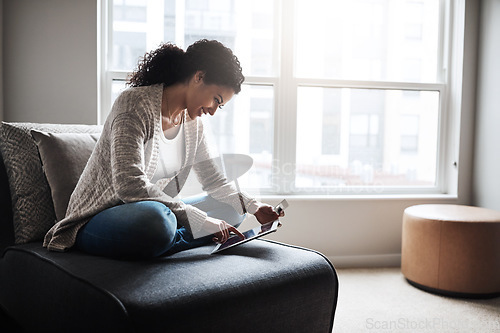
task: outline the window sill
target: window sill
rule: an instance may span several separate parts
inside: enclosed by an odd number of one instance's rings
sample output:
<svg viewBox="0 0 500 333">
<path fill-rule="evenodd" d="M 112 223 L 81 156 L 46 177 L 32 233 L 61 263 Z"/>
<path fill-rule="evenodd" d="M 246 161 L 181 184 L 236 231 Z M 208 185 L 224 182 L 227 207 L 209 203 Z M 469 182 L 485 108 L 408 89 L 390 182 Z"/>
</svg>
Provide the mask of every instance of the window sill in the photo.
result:
<svg viewBox="0 0 500 333">
<path fill-rule="evenodd" d="M 388 200 L 434 200 L 443 201 L 457 200 L 458 196 L 454 194 L 374 194 L 358 195 L 355 194 L 351 195 L 260 195 L 255 195 L 263 201 L 272 201 L 284 199 L 292 201 L 356 201 L 375 200 L 379 201 Z"/>
</svg>

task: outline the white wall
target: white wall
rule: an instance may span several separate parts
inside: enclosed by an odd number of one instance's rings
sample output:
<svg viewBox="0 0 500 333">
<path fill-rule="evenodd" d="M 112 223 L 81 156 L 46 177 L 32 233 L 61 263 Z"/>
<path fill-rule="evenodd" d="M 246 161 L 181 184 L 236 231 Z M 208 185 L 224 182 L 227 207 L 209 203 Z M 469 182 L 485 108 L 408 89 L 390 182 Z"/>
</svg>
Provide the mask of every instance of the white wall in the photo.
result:
<svg viewBox="0 0 500 333">
<path fill-rule="evenodd" d="M 4 0 L 4 89 L 5 121 L 16 121 L 72 123 L 97 123 L 97 7 L 96 0 Z M 469 203 L 470 173 L 470 149 L 473 126 L 472 122 L 474 98 L 471 88 L 475 86 L 475 52 L 466 51 L 464 55 L 467 69 L 463 72 L 464 87 L 470 90 L 459 93 L 459 103 L 463 104 L 463 117 L 457 120 L 463 134 L 456 153 L 460 152 L 460 176 L 458 182 L 459 196 L 435 196 L 398 198 L 389 196 L 352 198 L 336 196 L 325 198 L 288 198 L 291 205 L 283 222 L 284 226 L 270 238 L 285 242 L 318 250 L 332 259 L 337 266 L 349 266 L 398 265 L 400 260 L 401 238 L 401 221 L 404 209 L 409 206 L 424 203 Z M 475 18 L 470 21 L 467 42 L 475 48 Z M 477 15 L 477 1 L 467 1 L 467 13 L 473 18 Z M 278 198 L 266 198 L 270 204 L 278 203 Z"/>
<path fill-rule="evenodd" d="M 97 124 L 97 0 L 3 0 L 3 71 L 4 121 L 14 121 Z"/>
<path fill-rule="evenodd" d="M 287 243 L 314 249 L 324 253 L 338 267 L 400 266 L 402 219 L 404 209 L 412 205 L 430 203 L 455 203 L 457 199 L 447 198 L 381 198 L 361 197 L 354 199 L 345 197 L 343 198 L 286 198 L 290 205 L 286 212 L 286 217 L 282 219 L 283 227 L 267 238 Z M 278 204 L 278 199 L 265 200 L 271 204 Z"/>
<path fill-rule="evenodd" d="M 500 65 L 500 1 L 496 0 L 482 0 L 479 46 L 479 55 L 478 78 L 475 147 L 473 183 L 473 204 L 492 209 L 500 210 L 500 177 L 499 173 L 500 161 Z"/>
</svg>

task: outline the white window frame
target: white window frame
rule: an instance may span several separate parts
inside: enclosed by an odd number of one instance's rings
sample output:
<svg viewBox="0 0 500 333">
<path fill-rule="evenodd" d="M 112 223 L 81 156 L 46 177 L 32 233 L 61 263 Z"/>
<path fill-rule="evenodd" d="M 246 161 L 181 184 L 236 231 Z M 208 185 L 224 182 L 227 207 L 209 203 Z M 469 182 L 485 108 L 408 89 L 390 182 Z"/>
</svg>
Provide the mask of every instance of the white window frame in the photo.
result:
<svg viewBox="0 0 500 333">
<path fill-rule="evenodd" d="M 297 106 L 297 87 L 356 88 L 392 90 L 438 91 L 440 95 L 438 147 L 436 186 L 430 187 L 409 187 L 386 191 L 382 188 L 371 187 L 368 192 L 360 192 L 357 188 L 344 189 L 335 196 L 340 197 L 345 195 L 349 197 L 370 194 L 393 196 L 458 196 L 458 164 L 460 136 L 460 120 L 462 116 L 462 97 L 463 53 L 465 33 L 465 0 L 439 0 L 442 11 L 439 44 L 444 46 L 438 58 L 441 70 L 440 77 L 441 83 L 409 83 L 401 82 L 298 78 L 293 76 L 294 68 L 294 57 L 284 57 L 280 59 L 276 77 L 267 77 L 247 76 L 244 84 L 273 86 L 275 91 L 275 103 L 274 116 L 281 121 L 274 121 L 274 145 L 273 170 L 289 170 L 295 166 L 296 146 Z M 113 24 L 111 20 L 112 4 L 110 0 L 100 0 L 98 8 L 99 13 L 98 32 L 100 41 L 98 66 L 99 78 L 99 100 L 98 119 L 102 124 L 111 107 L 111 87 L 113 80 L 126 80 L 130 73 L 123 71 L 109 71 L 106 66 L 111 62 L 110 41 L 109 37 Z M 290 54 L 294 55 L 295 44 L 293 28 L 295 0 L 277 0 L 275 9 L 280 15 L 275 24 L 276 41 L 275 46 L 275 55 Z M 271 193 L 263 193 L 269 197 L 293 194 L 310 198 L 323 193 L 290 193 L 286 188 L 293 180 L 294 172 L 283 172 Z"/>
</svg>

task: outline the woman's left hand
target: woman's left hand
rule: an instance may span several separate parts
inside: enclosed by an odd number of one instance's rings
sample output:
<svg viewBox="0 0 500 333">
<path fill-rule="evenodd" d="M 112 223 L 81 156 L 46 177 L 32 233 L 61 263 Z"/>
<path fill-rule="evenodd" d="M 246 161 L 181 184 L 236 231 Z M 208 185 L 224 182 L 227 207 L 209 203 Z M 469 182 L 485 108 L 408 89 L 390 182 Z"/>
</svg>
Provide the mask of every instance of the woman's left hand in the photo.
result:
<svg viewBox="0 0 500 333">
<path fill-rule="evenodd" d="M 253 214 L 259 222 L 259 223 L 264 224 L 277 220 L 280 217 L 284 216 L 284 211 L 280 214 L 277 213 L 272 206 L 267 204 L 261 203 L 258 208 L 256 212 Z"/>
</svg>

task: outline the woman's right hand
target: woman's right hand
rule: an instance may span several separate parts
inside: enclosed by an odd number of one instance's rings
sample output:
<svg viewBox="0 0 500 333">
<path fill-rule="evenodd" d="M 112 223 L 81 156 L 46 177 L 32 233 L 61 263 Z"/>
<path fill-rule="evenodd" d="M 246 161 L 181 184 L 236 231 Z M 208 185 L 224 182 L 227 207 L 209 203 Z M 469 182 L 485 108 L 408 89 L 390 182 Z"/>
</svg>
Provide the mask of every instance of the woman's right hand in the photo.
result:
<svg viewBox="0 0 500 333">
<path fill-rule="evenodd" d="M 213 241 L 221 244 L 225 243 L 230 236 L 230 231 L 237 235 L 244 240 L 245 236 L 233 226 L 222 220 L 219 220 L 214 218 L 208 217 L 204 224 L 203 229 L 214 235 Z"/>
</svg>

